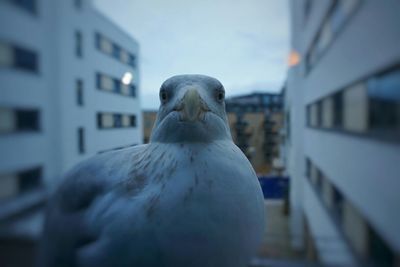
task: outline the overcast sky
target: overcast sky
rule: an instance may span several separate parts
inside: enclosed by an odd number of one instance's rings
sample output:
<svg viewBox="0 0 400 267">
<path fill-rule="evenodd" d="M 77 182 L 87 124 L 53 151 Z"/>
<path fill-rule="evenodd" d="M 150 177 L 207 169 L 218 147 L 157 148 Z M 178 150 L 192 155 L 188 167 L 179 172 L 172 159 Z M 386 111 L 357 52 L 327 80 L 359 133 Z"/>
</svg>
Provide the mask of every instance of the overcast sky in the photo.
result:
<svg viewBox="0 0 400 267">
<path fill-rule="evenodd" d="M 159 104 L 158 91 L 160 86 L 163 81 L 173 75 L 194 73 L 210 75 L 220 80 L 224 85 L 228 97 L 257 91 L 279 91 L 285 78 L 287 66 L 286 62 L 289 48 L 288 19 L 288 5 L 287 0 L 204 0 L 200 1 L 178 0 L 94 0 L 99 9 L 135 38 L 140 43 L 140 70 L 142 105 L 143 109 L 157 109 Z"/>
</svg>

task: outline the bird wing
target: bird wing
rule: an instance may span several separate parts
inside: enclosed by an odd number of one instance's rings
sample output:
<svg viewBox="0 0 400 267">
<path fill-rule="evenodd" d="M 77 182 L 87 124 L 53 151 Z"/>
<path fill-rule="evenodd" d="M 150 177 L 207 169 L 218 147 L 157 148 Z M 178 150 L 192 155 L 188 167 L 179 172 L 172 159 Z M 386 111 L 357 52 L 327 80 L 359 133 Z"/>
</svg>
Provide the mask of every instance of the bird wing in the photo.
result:
<svg viewBox="0 0 400 267">
<path fill-rule="evenodd" d="M 98 155 L 90 159 L 79 164 L 66 174 L 60 186 L 49 199 L 46 211 L 46 216 L 40 248 L 38 260 L 39 266 L 47 267 L 54 266 L 60 267 L 65 266 L 77 266 L 77 253 L 80 248 L 97 241 L 99 233 L 94 232 L 92 227 L 86 223 L 85 216 L 91 208 L 96 199 L 100 197 L 116 183 L 118 179 L 118 173 L 113 173 L 111 169 L 119 165 L 129 165 L 121 161 L 128 157 L 141 151 L 147 145 L 142 145 L 123 151 L 114 151 Z"/>
</svg>

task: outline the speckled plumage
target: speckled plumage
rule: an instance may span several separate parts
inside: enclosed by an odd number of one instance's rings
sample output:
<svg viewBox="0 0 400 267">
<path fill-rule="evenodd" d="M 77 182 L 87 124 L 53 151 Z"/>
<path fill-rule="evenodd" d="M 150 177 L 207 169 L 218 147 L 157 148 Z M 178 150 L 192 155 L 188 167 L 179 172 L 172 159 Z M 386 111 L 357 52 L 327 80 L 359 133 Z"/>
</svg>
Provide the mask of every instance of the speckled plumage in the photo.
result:
<svg viewBox="0 0 400 267">
<path fill-rule="evenodd" d="M 245 266 L 256 251 L 263 235 L 264 219 L 264 210 L 262 193 L 255 173 L 247 159 L 231 140 L 223 102 L 220 98 L 223 87 L 216 79 L 200 75 L 185 75 L 172 77 L 161 86 L 161 105 L 150 144 L 100 154 L 80 164 L 69 172 L 49 203 L 40 259 L 41 266 L 170 266 Z"/>
</svg>

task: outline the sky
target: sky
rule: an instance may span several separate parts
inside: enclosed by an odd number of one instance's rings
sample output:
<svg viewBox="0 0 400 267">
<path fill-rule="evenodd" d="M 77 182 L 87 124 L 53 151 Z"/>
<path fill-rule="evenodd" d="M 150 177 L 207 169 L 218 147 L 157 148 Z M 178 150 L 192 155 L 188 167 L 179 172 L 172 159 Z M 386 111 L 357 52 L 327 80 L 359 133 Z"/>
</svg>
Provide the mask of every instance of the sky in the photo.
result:
<svg viewBox="0 0 400 267">
<path fill-rule="evenodd" d="M 159 105 L 158 93 L 161 83 L 173 75 L 184 74 L 205 74 L 216 78 L 221 81 L 225 88 L 227 97 L 261 91 L 276 92 L 280 91 L 286 75 L 289 46 L 289 27 L 288 14 L 289 10 L 287 0 L 204 0 L 200 1 L 180 0 L 94 0 L 98 9 L 136 39 L 140 45 L 139 66 L 140 76 L 141 104 L 143 109 L 157 109 Z"/>
</svg>

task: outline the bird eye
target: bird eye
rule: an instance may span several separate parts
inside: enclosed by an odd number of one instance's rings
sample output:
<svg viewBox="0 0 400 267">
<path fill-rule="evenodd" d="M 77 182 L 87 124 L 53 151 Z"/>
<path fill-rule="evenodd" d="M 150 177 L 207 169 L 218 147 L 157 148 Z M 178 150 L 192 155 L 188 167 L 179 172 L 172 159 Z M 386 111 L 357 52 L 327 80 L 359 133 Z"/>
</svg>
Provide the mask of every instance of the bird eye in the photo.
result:
<svg viewBox="0 0 400 267">
<path fill-rule="evenodd" d="M 220 102 L 222 102 L 224 99 L 225 95 L 223 91 L 218 91 L 216 95 L 217 100 Z"/>
<path fill-rule="evenodd" d="M 166 103 L 168 99 L 168 96 L 166 91 L 165 90 L 161 90 L 163 91 L 160 91 L 160 99 L 162 103 Z"/>
</svg>

